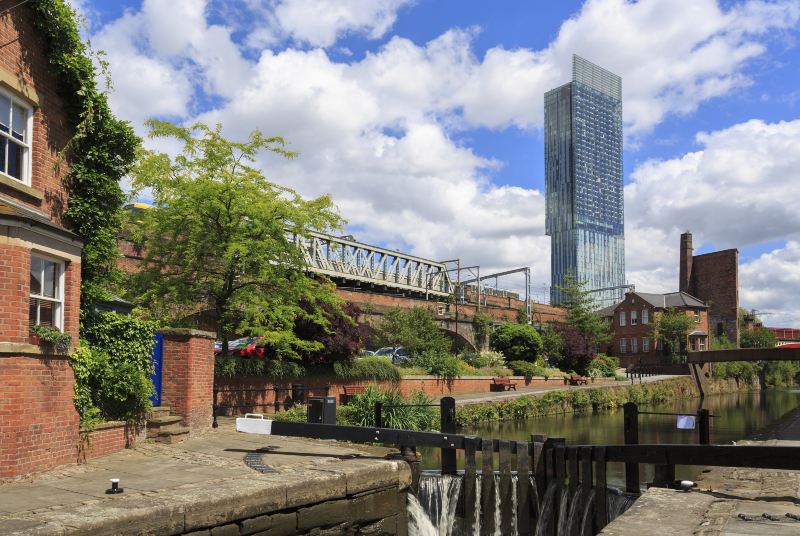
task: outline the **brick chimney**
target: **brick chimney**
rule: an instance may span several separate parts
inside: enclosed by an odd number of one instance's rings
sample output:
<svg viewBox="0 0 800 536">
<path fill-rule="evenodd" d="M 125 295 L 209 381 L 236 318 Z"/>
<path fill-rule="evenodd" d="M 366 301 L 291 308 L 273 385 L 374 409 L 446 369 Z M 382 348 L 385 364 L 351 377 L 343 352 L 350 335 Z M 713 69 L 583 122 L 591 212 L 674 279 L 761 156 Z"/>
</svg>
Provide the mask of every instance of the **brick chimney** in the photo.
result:
<svg viewBox="0 0 800 536">
<path fill-rule="evenodd" d="M 687 231 L 681 235 L 680 248 L 679 285 L 679 290 L 690 294 L 694 294 L 691 287 L 693 255 L 692 238 L 692 233 Z"/>
</svg>

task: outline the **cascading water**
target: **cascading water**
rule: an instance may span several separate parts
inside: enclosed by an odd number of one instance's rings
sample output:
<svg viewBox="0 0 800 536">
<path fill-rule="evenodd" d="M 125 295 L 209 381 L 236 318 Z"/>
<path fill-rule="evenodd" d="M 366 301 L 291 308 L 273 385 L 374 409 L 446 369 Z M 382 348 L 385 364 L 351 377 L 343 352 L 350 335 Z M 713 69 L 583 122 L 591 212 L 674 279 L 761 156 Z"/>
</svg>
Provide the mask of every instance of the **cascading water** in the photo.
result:
<svg viewBox="0 0 800 536">
<path fill-rule="evenodd" d="M 482 533 L 481 504 L 482 475 L 478 473 L 474 505 L 464 505 L 463 508 L 473 508 L 475 513 L 473 526 L 468 529 L 464 526 L 464 513 L 458 511 L 462 490 L 463 476 L 441 475 L 437 473 L 423 473 L 420 478 L 418 497 L 410 494 L 408 500 L 409 532 L 410 536 L 445 536 L 478 535 Z M 536 522 L 531 529 L 536 536 L 564 536 L 574 534 L 590 535 L 593 519 L 594 494 L 580 489 L 571 494 L 566 487 L 559 491 L 555 483 L 550 483 L 540 502 L 534 479 L 529 478 L 529 492 Z M 510 524 L 511 532 L 504 532 L 500 494 L 501 479 L 496 472 L 492 477 L 495 501 L 493 514 L 494 536 L 508 536 L 517 534 L 517 489 L 518 481 L 516 474 L 512 476 L 512 503 Z M 633 504 L 635 498 L 627 495 L 617 488 L 610 488 L 607 495 L 609 522 L 623 513 Z"/>
</svg>

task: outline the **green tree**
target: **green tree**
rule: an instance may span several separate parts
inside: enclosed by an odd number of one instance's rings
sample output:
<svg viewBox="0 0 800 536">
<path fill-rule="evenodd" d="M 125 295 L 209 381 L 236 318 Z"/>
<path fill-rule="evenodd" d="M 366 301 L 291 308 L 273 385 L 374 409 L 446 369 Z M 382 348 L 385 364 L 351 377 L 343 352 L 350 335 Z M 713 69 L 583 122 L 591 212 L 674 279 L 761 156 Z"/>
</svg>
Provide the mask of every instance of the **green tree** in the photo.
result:
<svg viewBox="0 0 800 536">
<path fill-rule="evenodd" d="M 541 333 L 542 347 L 542 354 L 552 363 L 558 363 L 562 356 L 564 348 L 564 344 L 560 334 L 551 326 L 549 325 L 544 327 Z"/>
<path fill-rule="evenodd" d="M 773 332 L 762 327 L 759 327 L 752 330 L 743 329 L 740 333 L 740 348 L 774 348 L 777 344 L 777 338 Z"/>
<path fill-rule="evenodd" d="M 611 334 L 609 325 L 600 315 L 594 312 L 594 300 L 585 289 L 585 283 L 578 282 L 574 277 L 566 276 L 564 286 L 558 287 L 564 295 L 564 300 L 561 305 L 566 308 L 565 323 L 577 328 L 591 346 L 597 346 L 610 340 Z"/>
<path fill-rule="evenodd" d="M 501 352 L 508 361 L 526 361 L 534 363 L 541 357 L 542 341 L 540 335 L 533 326 L 526 324 L 521 324 L 505 323 L 495 328 L 490 336 L 490 348 L 495 351 Z"/>
<path fill-rule="evenodd" d="M 266 337 L 270 354 L 278 358 L 299 358 L 301 354 L 318 350 L 321 343 L 298 338 L 293 330 L 298 318 L 327 328 L 328 322 L 323 306 L 338 307 L 339 301 L 332 292 L 332 286 L 306 276 L 302 254 L 294 242 L 312 230 L 325 231 L 339 227 L 342 222 L 328 196 L 306 200 L 293 190 L 272 183 L 253 165 L 258 154 L 265 150 L 291 159 L 296 154 L 286 150 L 281 137 L 265 137 L 256 129 L 244 143 L 223 138 L 221 125 L 211 128 L 201 122 L 186 128 L 151 119 L 147 124 L 151 138 L 171 138 L 182 145 L 182 152 L 174 159 L 163 153 L 143 152 L 134 173 L 134 187 L 151 191 L 156 209 L 137 213 L 132 231 L 134 239 L 145 246 L 144 268 L 134 279 L 134 296 L 156 317 L 168 320 L 174 325 L 186 324 L 188 316 L 201 310 L 213 310 L 225 352 L 229 338 L 246 333 Z"/>
<path fill-rule="evenodd" d="M 438 354 L 449 352 L 451 344 L 448 338 L 439 327 L 430 311 L 422 307 L 415 307 L 405 310 L 394 308 L 387 310 L 375 326 L 374 342 L 379 345 L 396 347 L 401 346 L 412 356 L 419 356 L 427 352 Z"/>
<path fill-rule="evenodd" d="M 736 347 L 735 342 L 731 341 L 724 333 L 719 336 L 712 336 L 710 344 L 710 350 L 716 350 L 735 349 Z"/>
<path fill-rule="evenodd" d="M 493 323 L 493 319 L 490 315 L 477 311 L 474 316 L 472 321 L 475 345 L 479 351 L 483 349 L 490 331 Z"/>
<path fill-rule="evenodd" d="M 694 324 L 694 320 L 685 314 L 682 310 L 671 308 L 667 308 L 664 312 L 657 316 L 653 325 L 653 331 L 654 337 L 661 341 L 664 348 L 667 354 L 674 357 L 684 351 L 688 335 Z"/>
</svg>

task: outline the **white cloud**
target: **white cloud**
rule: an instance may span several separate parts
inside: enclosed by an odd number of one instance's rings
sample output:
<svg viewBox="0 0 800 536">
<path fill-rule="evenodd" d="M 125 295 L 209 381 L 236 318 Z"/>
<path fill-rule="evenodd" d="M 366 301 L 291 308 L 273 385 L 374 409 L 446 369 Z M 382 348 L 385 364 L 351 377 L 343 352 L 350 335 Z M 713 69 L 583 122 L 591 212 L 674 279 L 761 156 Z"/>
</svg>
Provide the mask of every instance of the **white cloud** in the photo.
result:
<svg viewBox="0 0 800 536">
<path fill-rule="evenodd" d="M 477 127 L 540 129 L 545 91 L 569 80 L 573 51 L 623 75 L 626 132 L 640 137 L 670 114 L 689 114 L 703 102 L 750 83 L 744 66 L 765 52 L 767 35 L 798 23 L 800 3 L 748 1 L 723 11 L 714 0 L 685 0 L 677 9 L 675 0 L 591 0 L 561 27 L 556 38 L 543 50 L 492 48 L 478 58 L 471 47 L 478 29 L 453 29 L 422 45 L 397 35 L 359 60 L 334 62 L 324 50 L 352 31 L 375 39 L 387 34 L 405 0 L 330 2 L 311 0 L 249 2 L 242 13 L 252 16 L 247 46 L 285 45 L 287 37 L 305 48 L 261 49 L 248 61 L 231 36 L 240 29 L 231 17 L 225 25 L 208 23 L 209 5 L 203 0 L 146 0 L 140 12 L 130 12 L 100 30 L 93 40 L 108 52 L 116 88 L 110 99 L 118 114 L 140 126 L 143 119 L 153 115 L 223 123 L 229 136 L 242 139 L 253 128 L 285 136 L 301 157 L 289 162 L 266 156 L 262 164 L 268 177 L 308 195 L 330 193 L 363 241 L 383 243 L 434 259 L 461 257 L 465 264 L 480 263 L 485 271 L 532 265 L 534 283 L 549 281 L 549 238 L 544 236 L 542 192 L 492 184 L 488 177 L 501 163 L 454 141 L 453 133 Z M 799 167 L 795 123 L 749 123 L 697 137 L 702 149 L 675 159 L 648 162 L 637 168 L 626 191 L 629 279 L 646 291 L 675 289 L 678 235 L 687 227 L 695 231 L 696 241 L 735 246 L 796 234 L 800 217 L 788 212 L 788 201 L 756 187 L 776 188 Z M 749 175 L 739 162 L 757 161 Z M 213 97 L 213 106 L 199 95 Z"/>
<path fill-rule="evenodd" d="M 361 33 L 372 39 L 381 38 L 393 25 L 400 9 L 412 3 L 414 0 L 337 0 L 333 2 L 326 0 L 281 0 L 271 8 L 272 15 L 270 19 L 279 27 L 272 29 L 272 33 L 287 35 L 297 42 L 319 47 L 328 47 L 334 44 L 340 37 L 349 33 Z"/>
<path fill-rule="evenodd" d="M 740 268 L 740 278 L 741 284 L 740 301 L 744 306 L 766 312 L 772 313 L 762 318 L 766 325 L 782 327 L 800 327 L 800 304 L 797 299 L 797 290 L 800 286 L 800 243 L 790 240 L 784 247 L 775 249 L 762 255 L 750 262 L 743 264 Z"/>
</svg>

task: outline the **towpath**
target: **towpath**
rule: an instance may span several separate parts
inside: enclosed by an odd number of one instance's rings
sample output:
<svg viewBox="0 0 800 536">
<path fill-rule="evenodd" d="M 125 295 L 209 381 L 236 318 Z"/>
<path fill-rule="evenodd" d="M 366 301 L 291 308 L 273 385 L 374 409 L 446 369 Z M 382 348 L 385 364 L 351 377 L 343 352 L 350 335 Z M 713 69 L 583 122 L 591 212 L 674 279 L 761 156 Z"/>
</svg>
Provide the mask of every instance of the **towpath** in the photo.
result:
<svg viewBox="0 0 800 536">
<path fill-rule="evenodd" d="M 267 534 L 306 533 L 303 524 L 313 523 L 315 514 L 312 505 L 329 505 L 317 513 L 323 525 L 352 522 L 353 518 L 338 520 L 337 516 L 352 516 L 351 510 L 383 518 L 381 529 L 392 533 L 395 521 L 391 515 L 400 489 L 406 488 L 410 481 L 408 463 L 383 459 L 390 449 L 293 438 L 236 433 L 233 418 L 222 418 L 220 428 L 178 444 L 167 445 L 145 441 L 135 447 L 79 465 L 43 474 L 25 481 L 0 484 L 0 534 L 181 534 L 199 530 L 198 534 L 229 534 L 252 534 L 260 527 Z M 110 478 L 119 478 L 124 494 L 106 495 Z M 246 459 L 254 466 L 260 463 L 263 473 L 245 464 Z"/>
<path fill-rule="evenodd" d="M 547 393 L 557 391 L 615 387 L 626 386 L 652 383 L 682 377 L 675 375 L 657 375 L 634 379 L 634 383 L 628 380 L 598 383 L 590 383 L 586 385 L 576 386 L 559 385 L 555 384 L 551 387 L 526 387 L 519 382 L 517 386 L 518 391 L 494 392 L 490 392 L 471 394 L 454 395 L 453 397 L 459 404 L 469 404 L 498 401 L 523 396 L 541 396 Z"/>
</svg>

